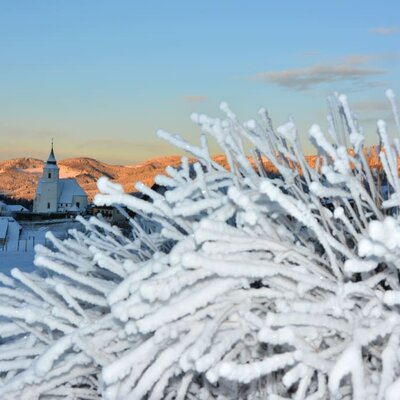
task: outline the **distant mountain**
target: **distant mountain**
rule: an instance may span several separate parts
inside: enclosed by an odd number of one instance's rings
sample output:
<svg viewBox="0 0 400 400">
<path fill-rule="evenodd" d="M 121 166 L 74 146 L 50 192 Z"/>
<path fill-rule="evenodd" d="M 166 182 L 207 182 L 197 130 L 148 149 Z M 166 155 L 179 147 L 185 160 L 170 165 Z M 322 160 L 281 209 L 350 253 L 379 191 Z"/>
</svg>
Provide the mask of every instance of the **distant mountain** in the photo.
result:
<svg viewBox="0 0 400 400">
<path fill-rule="evenodd" d="M 181 161 L 181 156 L 167 156 L 149 160 L 140 164 L 129 166 L 112 165 L 89 158 L 76 158 L 66 159 L 58 162 L 61 178 L 75 178 L 88 195 L 89 199 L 92 200 L 97 191 L 96 183 L 99 177 L 106 176 L 116 182 L 122 184 L 126 192 L 131 192 L 135 191 L 134 185 L 138 180 L 150 186 L 154 183 L 154 179 L 156 175 L 163 174 L 167 166 L 179 166 Z M 0 193 L 17 198 L 27 199 L 30 200 L 34 198 L 38 179 L 40 178 L 42 173 L 44 162 L 40 160 L 32 158 L 19 158 L 0 162 Z M 366 153 L 367 160 L 371 166 L 376 168 L 381 166 L 375 146 Z M 317 156 L 307 156 L 307 161 L 312 168 L 314 168 L 317 160 Z M 217 156 L 213 159 L 227 168 L 227 162 L 224 156 Z M 277 172 L 269 161 L 264 160 L 264 164 L 269 171 Z"/>
<path fill-rule="evenodd" d="M 97 192 L 96 183 L 99 177 L 106 176 L 114 181 L 123 185 L 125 191 L 130 192 L 135 191 L 134 186 L 137 180 L 151 186 L 154 182 L 154 177 L 163 172 L 168 165 L 175 166 L 180 164 L 180 156 L 172 156 L 168 157 L 162 157 L 136 165 L 130 166 L 126 166 L 112 165 L 89 158 L 75 158 L 67 159 L 57 162 L 60 169 L 60 178 L 75 178 L 88 195 L 91 201 Z M 31 200 L 35 197 L 35 192 L 38 180 L 42 174 L 44 162 L 40 160 L 32 158 L 20 158 L 4 161 L 0 161 L 0 193 L 13 197 Z"/>
</svg>

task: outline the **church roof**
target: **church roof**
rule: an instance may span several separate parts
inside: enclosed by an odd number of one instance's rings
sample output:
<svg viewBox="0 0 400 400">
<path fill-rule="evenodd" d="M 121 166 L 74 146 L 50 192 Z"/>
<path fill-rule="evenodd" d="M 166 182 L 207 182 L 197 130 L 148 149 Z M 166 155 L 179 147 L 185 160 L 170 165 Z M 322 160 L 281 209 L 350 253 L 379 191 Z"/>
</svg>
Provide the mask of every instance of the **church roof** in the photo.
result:
<svg viewBox="0 0 400 400">
<path fill-rule="evenodd" d="M 74 178 L 69 178 L 65 179 L 59 179 L 59 196 L 58 203 L 67 204 L 72 204 L 73 196 L 87 196 L 86 192 L 85 192 Z M 36 191 L 36 195 L 42 195 L 42 182 L 43 181 L 39 180 Z"/>
<path fill-rule="evenodd" d="M 54 154 L 53 145 L 52 143 L 51 151 L 50 153 L 47 161 L 46 164 L 55 165 L 57 164 L 56 159 Z"/>
<path fill-rule="evenodd" d="M 59 188 L 60 192 L 59 203 L 66 203 L 71 204 L 73 199 L 73 196 L 87 196 L 85 192 L 74 178 L 69 178 L 65 179 L 60 179 L 59 184 L 60 184 Z"/>
</svg>

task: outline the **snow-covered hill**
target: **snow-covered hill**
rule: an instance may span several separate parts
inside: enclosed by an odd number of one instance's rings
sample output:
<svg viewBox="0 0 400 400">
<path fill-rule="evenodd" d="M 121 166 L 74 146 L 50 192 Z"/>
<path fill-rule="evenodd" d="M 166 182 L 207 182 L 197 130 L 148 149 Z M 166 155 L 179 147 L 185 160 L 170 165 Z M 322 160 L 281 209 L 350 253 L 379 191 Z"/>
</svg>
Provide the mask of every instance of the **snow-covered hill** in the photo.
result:
<svg viewBox="0 0 400 400">
<path fill-rule="evenodd" d="M 86 192 L 91 200 L 97 192 L 97 188 L 96 183 L 99 177 L 105 176 L 123 185 L 126 191 L 131 192 L 135 190 L 134 185 L 137 181 L 141 181 L 151 186 L 155 176 L 164 171 L 167 165 L 177 166 L 180 161 L 180 157 L 176 156 L 171 156 L 150 160 L 135 166 L 125 166 L 113 165 L 98 161 L 91 158 L 76 158 L 66 159 L 58 162 L 61 178 L 76 178 L 79 183 Z M 34 199 L 37 182 L 42 173 L 43 165 L 43 161 L 32 158 L 19 158 L 0 162 L 0 192 L 13 197 L 27 199 Z"/>
<path fill-rule="evenodd" d="M 139 164 L 126 166 L 108 164 L 91 158 L 76 158 L 66 159 L 58 162 L 61 178 L 76 178 L 78 182 L 88 195 L 91 201 L 98 191 L 96 184 L 99 177 L 105 176 L 116 182 L 122 184 L 126 192 L 132 192 L 136 191 L 134 185 L 138 180 L 150 186 L 154 183 L 155 176 L 159 174 L 163 174 L 167 165 L 176 166 L 180 164 L 180 156 L 166 156 L 149 160 Z M 43 161 L 32 158 L 18 158 L 0 162 L 0 193 L 15 197 L 29 200 L 34 198 L 37 182 L 42 173 Z M 377 155 L 376 148 L 372 148 L 367 156 L 368 161 L 372 167 L 378 167 L 379 159 Z M 213 159 L 223 166 L 227 167 L 227 162 L 225 156 L 217 156 Z M 308 156 L 306 158 L 309 165 L 314 169 L 316 162 L 316 156 Z M 263 160 L 267 170 L 277 172 L 271 163 L 266 160 Z"/>
</svg>

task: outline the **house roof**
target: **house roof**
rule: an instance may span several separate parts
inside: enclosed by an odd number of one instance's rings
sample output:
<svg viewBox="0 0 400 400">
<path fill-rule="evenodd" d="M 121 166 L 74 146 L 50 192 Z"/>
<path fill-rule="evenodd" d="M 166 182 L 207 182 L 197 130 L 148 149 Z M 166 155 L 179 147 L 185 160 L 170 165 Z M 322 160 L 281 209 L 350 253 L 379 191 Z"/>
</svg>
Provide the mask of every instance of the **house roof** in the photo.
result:
<svg viewBox="0 0 400 400">
<path fill-rule="evenodd" d="M 6 217 L 0 217 L 0 239 L 4 239 L 3 240 L 6 238 L 8 227 L 8 218 Z"/>
<path fill-rule="evenodd" d="M 20 224 L 13 218 L 12 217 L 8 217 L 8 224 L 7 237 L 9 241 L 13 241 L 14 243 L 17 239 L 18 240 L 20 234 L 21 228 Z"/>
<path fill-rule="evenodd" d="M 10 212 L 19 212 L 28 211 L 24 206 L 20 205 L 6 205 L 7 210 Z"/>
</svg>

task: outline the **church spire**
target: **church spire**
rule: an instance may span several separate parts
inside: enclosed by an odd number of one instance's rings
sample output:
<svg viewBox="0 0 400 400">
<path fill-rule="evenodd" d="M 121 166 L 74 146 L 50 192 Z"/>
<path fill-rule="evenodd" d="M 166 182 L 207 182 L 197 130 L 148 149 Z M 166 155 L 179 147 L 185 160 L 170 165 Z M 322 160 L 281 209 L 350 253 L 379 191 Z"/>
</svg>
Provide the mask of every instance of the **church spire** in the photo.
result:
<svg viewBox="0 0 400 400">
<path fill-rule="evenodd" d="M 52 137 L 51 146 L 51 151 L 48 158 L 47 163 L 47 164 L 51 164 L 55 165 L 57 164 L 56 159 L 54 154 L 53 143 L 53 139 Z"/>
</svg>

